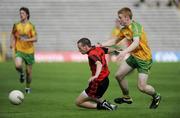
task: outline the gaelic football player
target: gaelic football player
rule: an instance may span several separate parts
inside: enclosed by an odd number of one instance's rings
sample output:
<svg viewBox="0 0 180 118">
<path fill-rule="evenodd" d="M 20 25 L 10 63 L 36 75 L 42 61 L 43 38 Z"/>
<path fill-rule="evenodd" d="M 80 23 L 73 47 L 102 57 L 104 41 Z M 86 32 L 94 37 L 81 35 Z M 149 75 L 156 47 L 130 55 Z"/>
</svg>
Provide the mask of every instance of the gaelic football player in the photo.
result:
<svg viewBox="0 0 180 118">
<path fill-rule="evenodd" d="M 28 8 L 24 7 L 23 7 L 19 9 L 20 21 L 14 24 L 13 27 L 11 37 L 10 49 L 11 48 L 15 50 L 15 67 L 19 74 L 20 78 L 19 78 L 21 83 L 22 83 L 26 81 L 26 85 L 25 90 L 26 93 L 30 93 L 31 91 L 30 85 L 32 80 L 32 66 L 34 63 L 34 51 L 35 51 L 33 43 L 37 41 L 37 33 L 34 25 L 29 21 L 30 17 L 30 13 Z M 26 67 L 25 72 L 23 68 L 23 63 L 25 63 Z"/>
<path fill-rule="evenodd" d="M 156 91 L 155 91 L 154 87 L 150 85 L 147 83 L 149 76 L 149 72 L 152 65 L 152 57 L 151 50 L 148 44 L 146 34 L 142 25 L 132 19 L 133 15 L 130 8 L 125 7 L 125 8 L 120 9 L 118 12 L 119 21 L 121 26 L 122 26 L 119 32 L 118 37 L 113 40 L 102 43 L 101 46 L 110 46 L 114 45 L 123 40 L 126 39 L 130 41 L 130 45 L 125 49 L 122 51 L 120 51 L 120 53 L 117 58 L 123 58 L 126 54 L 130 53 L 130 55 L 127 59 L 122 62 L 115 76 L 117 80 L 122 91 L 123 96 L 118 98 L 114 99 L 115 102 L 120 104 L 122 103 L 126 103 L 130 104 L 133 102 L 132 99 L 129 94 L 128 84 L 125 78 L 132 70 L 137 69 L 138 73 L 138 84 L 137 86 L 140 91 L 152 97 L 152 102 L 148 108 L 153 109 L 157 108 L 160 102 L 161 98 L 160 94 Z"/>
<path fill-rule="evenodd" d="M 82 38 L 77 42 L 77 46 L 82 54 L 87 54 L 88 56 L 89 64 L 92 75 L 89 79 L 88 81 L 89 83 L 87 88 L 78 96 L 76 100 L 76 104 L 77 106 L 92 109 L 97 109 L 102 110 L 100 109 L 109 110 L 114 110 L 118 107 L 115 105 L 111 104 L 105 100 L 101 99 L 101 98 L 107 89 L 109 85 L 109 79 L 108 77 L 110 72 L 109 72 L 105 57 L 105 54 L 108 53 L 109 50 L 106 48 L 91 46 L 91 43 L 89 39 L 87 38 Z"/>
</svg>

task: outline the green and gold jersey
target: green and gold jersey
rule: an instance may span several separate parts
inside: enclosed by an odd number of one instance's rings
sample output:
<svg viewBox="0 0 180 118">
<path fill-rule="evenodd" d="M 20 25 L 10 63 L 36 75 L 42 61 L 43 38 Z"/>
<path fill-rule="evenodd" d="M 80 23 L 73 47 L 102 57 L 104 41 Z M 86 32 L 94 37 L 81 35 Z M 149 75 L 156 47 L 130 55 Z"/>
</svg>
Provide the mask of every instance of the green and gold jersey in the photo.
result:
<svg viewBox="0 0 180 118">
<path fill-rule="evenodd" d="M 15 23 L 12 30 L 12 33 L 15 39 L 15 50 L 18 51 L 28 54 L 30 54 L 34 53 L 34 47 L 33 42 L 27 42 L 23 41 L 23 40 L 37 36 L 37 34 L 36 30 L 34 26 L 31 22 L 28 21 L 28 22 L 24 24 L 20 22 Z"/>
<path fill-rule="evenodd" d="M 118 37 L 118 36 L 120 32 L 120 28 L 116 27 L 114 28 L 113 29 L 111 35 L 113 37 Z"/>
<path fill-rule="evenodd" d="M 148 45 L 146 34 L 142 25 L 134 21 L 132 21 L 132 23 L 128 26 L 121 28 L 121 32 L 120 30 L 118 37 L 119 35 L 119 39 L 118 39 L 119 41 L 124 38 L 125 38 L 130 41 L 132 42 L 133 41 L 133 37 L 139 37 L 140 39 L 139 45 L 135 50 L 131 52 L 131 56 L 132 54 L 133 56 L 138 58 L 142 60 L 151 60 L 152 58 L 151 50 L 150 49 Z"/>
<path fill-rule="evenodd" d="M 118 27 L 114 27 L 112 30 L 111 34 L 111 38 L 116 39 L 119 37 L 120 32 L 120 28 Z M 119 42 L 115 42 L 117 43 L 111 47 L 118 49 L 122 48 L 121 44 Z"/>
</svg>

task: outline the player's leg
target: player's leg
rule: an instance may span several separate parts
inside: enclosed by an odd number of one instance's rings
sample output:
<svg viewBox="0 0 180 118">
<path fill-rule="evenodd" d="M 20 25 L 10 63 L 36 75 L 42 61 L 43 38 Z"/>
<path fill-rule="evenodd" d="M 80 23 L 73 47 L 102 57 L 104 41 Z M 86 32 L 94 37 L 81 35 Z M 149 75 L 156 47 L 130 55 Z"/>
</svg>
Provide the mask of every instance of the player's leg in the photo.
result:
<svg viewBox="0 0 180 118">
<path fill-rule="evenodd" d="M 30 93 L 31 91 L 31 85 L 30 87 L 32 80 L 32 65 L 33 65 L 35 61 L 34 58 L 34 54 L 25 54 L 24 58 L 26 65 L 26 90 L 25 88 L 26 93 Z"/>
<path fill-rule="evenodd" d="M 155 92 L 155 90 L 152 86 L 147 84 L 148 74 L 143 73 L 139 73 L 138 76 L 138 89 L 142 92 L 147 94 L 153 96 Z"/>
<path fill-rule="evenodd" d="M 99 84 L 98 87 L 96 91 L 96 98 L 98 98 L 97 104 L 98 102 L 97 107 L 97 109 L 114 110 L 118 109 L 117 108 L 117 105 L 112 104 L 105 100 L 101 101 L 103 100 L 100 101 L 100 97 L 101 99 L 102 97 L 106 91 L 109 85 L 109 79 L 107 76 L 106 78 L 99 83 L 98 81 Z"/>
<path fill-rule="evenodd" d="M 138 76 L 138 88 L 140 91 L 149 95 L 152 96 L 153 100 L 152 98 L 152 104 L 151 102 L 150 108 L 153 109 L 157 108 L 160 102 L 161 98 L 160 93 L 159 95 L 151 85 L 147 84 L 148 76 L 148 74 L 143 73 L 139 73 Z"/>
<path fill-rule="evenodd" d="M 91 109 L 106 110 L 116 110 L 117 108 L 117 106 L 109 103 L 108 101 L 99 99 L 97 98 L 93 98 L 88 96 L 84 90 L 77 98 L 75 103 L 76 103 L 77 106 L 80 107 Z"/>
<path fill-rule="evenodd" d="M 120 66 L 118 70 L 117 71 L 115 76 L 122 91 L 123 95 L 129 95 L 128 84 L 126 80 L 124 79 L 127 74 L 133 70 L 132 67 L 127 64 L 126 61 L 123 61 Z"/>
<path fill-rule="evenodd" d="M 31 88 L 30 84 L 31 86 L 32 76 L 32 65 L 26 65 L 26 86 L 25 91 L 26 93 L 30 93 L 31 92 Z"/>
<path fill-rule="evenodd" d="M 76 100 L 76 104 L 77 106 L 91 109 L 99 109 L 110 110 L 114 110 L 118 107 L 115 105 L 111 104 L 105 100 L 102 100 L 100 99 L 103 95 L 107 89 L 109 84 L 109 80 L 110 79 L 106 78 L 105 79 L 101 81 L 95 80 L 90 83 L 87 89 L 82 92 Z"/>
<path fill-rule="evenodd" d="M 76 105 L 79 107 L 87 108 L 92 109 L 96 109 L 97 107 L 97 103 L 91 101 L 93 100 L 87 95 L 85 91 L 84 91 L 77 97 L 76 101 Z"/>
<path fill-rule="evenodd" d="M 152 104 L 151 102 L 150 108 L 154 109 L 157 108 L 160 102 L 161 98 L 160 94 L 155 91 L 154 87 L 150 86 L 152 85 L 147 84 L 147 82 L 149 75 L 149 71 L 152 65 L 152 60 L 148 61 L 145 61 L 137 59 L 136 61 L 138 65 L 137 69 L 139 74 L 138 75 L 138 88 L 140 91 L 149 95 L 152 96 L 153 100 L 152 98 Z"/>
<path fill-rule="evenodd" d="M 114 99 L 115 102 L 120 104 L 122 103 L 126 103 L 131 104 L 132 102 L 132 100 L 129 95 L 128 85 L 127 80 L 124 79 L 126 75 L 132 71 L 133 69 L 132 67 L 128 65 L 126 61 L 125 60 L 123 61 L 122 62 L 118 70 L 117 71 L 116 75 L 115 76 L 122 91 L 123 95 L 123 97 L 118 98 Z"/>
<path fill-rule="evenodd" d="M 15 62 L 15 67 L 18 72 L 19 72 L 20 78 L 19 78 L 21 83 L 23 83 L 25 79 L 25 75 L 23 69 L 23 59 L 20 53 L 18 52 L 16 53 Z"/>
</svg>

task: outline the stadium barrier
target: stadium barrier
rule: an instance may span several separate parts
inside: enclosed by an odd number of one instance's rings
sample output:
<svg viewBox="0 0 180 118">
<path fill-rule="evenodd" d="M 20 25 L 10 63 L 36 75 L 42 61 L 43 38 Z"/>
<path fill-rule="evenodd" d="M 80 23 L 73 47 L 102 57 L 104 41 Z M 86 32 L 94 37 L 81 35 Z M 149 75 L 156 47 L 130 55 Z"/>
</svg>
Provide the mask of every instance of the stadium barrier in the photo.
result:
<svg viewBox="0 0 180 118">
<path fill-rule="evenodd" d="M 180 61 L 180 52 L 168 51 L 161 51 L 153 53 L 153 60 L 159 62 L 176 62 Z"/>
<path fill-rule="evenodd" d="M 65 52 L 61 51 L 63 52 L 59 51 L 61 52 L 36 52 L 35 55 L 36 62 L 87 62 L 88 60 L 87 55 L 83 55 L 80 53 L 76 51 L 69 51 Z M 166 51 L 159 51 L 161 52 L 157 52 L 153 53 L 153 61 L 158 62 L 176 62 L 180 61 L 180 52 Z M 111 57 L 108 56 L 106 57 L 112 61 L 116 61 L 115 56 L 111 56 Z"/>
<path fill-rule="evenodd" d="M 68 51 L 66 52 L 36 52 L 35 54 L 35 58 L 36 62 L 80 62 L 87 61 L 87 55 L 82 55 L 81 53 L 73 51 Z"/>
</svg>

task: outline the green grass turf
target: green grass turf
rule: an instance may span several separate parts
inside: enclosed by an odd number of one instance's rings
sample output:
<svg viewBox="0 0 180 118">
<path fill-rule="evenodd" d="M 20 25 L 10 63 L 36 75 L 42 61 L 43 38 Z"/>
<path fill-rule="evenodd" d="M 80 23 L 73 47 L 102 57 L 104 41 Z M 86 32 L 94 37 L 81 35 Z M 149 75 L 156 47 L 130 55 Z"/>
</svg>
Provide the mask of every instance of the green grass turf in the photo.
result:
<svg viewBox="0 0 180 118">
<path fill-rule="evenodd" d="M 129 83 L 129 87 L 131 96 L 133 97 L 134 103 L 130 105 L 126 104 L 119 105 L 118 110 L 112 112 L 108 111 L 101 111 L 85 109 L 79 108 L 75 106 L 74 102 L 76 98 L 79 94 L 87 85 L 87 81 L 90 75 L 89 67 L 87 63 L 43 63 L 35 64 L 33 68 L 33 72 L 32 93 L 25 96 L 24 102 L 20 105 L 16 106 L 11 104 L 8 99 L 8 94 L 10 91 L 15 89 L 24 90 L 24 84 L 20 84 L 18 79 L 18 75 L 15 70 L 13 62 L 8 62 L 4 63 L 0 63 L 0 118 L 94 118 L 141 118 L 180 118 L 180 63 L 154 63 L 151 72 L 150 78 L 148 82 L 154 86 L 158 92 L 160 92 L 162 96 L 162 100 L 160 105 L 157 110 L 152 110 L 148 108 L 152 98 L 142 93 L 137 90 L 137 72 L 135 71 L 128 76 L 127 79 Z M 115 79 L 114 78 L 114 74 L 118 66 L 114 63 L 110 63 L 109 66 L 111 73 L 109 77 L 110 79 L 110 85 L 104 97 L 113 103 L 113 99 L 121 95 L 121 92 Z"/>
</svg>

